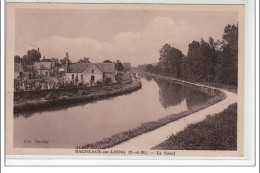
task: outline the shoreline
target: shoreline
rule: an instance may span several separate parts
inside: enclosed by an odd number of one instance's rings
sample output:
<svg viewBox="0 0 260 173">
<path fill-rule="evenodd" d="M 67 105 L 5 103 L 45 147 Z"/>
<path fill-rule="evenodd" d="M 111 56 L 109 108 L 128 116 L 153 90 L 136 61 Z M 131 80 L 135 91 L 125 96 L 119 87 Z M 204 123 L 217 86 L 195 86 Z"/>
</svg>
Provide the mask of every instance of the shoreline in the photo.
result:
<svg viewBox="0 0 260 173">
<path fill-rule="evenodd" d="M 215 92 L 215 96 L 212 97 L 206 104 L 195 107 L 194 109 L 185 111 L 178 114 L 172 114 L 159 119 L 159 120 L 147 122 L 142 124 L 136 128 L 116 134 L 112 136 L 99 141 L 94 143 L 84 145 L 82 148 L 100 149 L 104 149 L 113 147 L 125 142 L 140 135 L 153 131 L 173 122 L 197 112 L 204 109 L 209 107 L 223 100 L 225 100 L 226 96 L 226 94 L 218 89 L 214 89 L 209 87 L 207 88 Z M 175 81 L 180 82 L 191 85 L 195 85 L 192 83 L 184 81 L 185 82 L 183 82 L 177 79 L 156 75 L 148 73 L 144 73 L 153 76 Z M 200 88 L 205 89 L 205 86 L 199 86 Z"/>
<path fill-rule="evenodd" d="M 109 149 L 122 149 L 143 150 L 149 150 L 152 148 L 165 141 L 169 136 L 177 134 L 179 132 L 184 130 L 186 126 L 187 126 L 191 124 L 195 124 L 204 120 L 209 114 L 211 115 L 220 113 L 226 108 L 230 105 L 237 102 L 237 94 L 228 91 L 220 88 L 193 83 L 193 85 L 201 86 L 209 88 L 218 90 L 226 96 L 224 100 L 218 102 L 204 109 L 202 109 L 187 116 L 171 122 L 159 128 L 149 132 L 140 135 L 136 137 L 122 143 L 114 146 Z M 185 82 L 183 83 L 191 83 L 189 82 L 183 81 Z"/>
<path fill-rule="evenodd" d="M 83 103 L 84 102 L 86 103 L 106 98 L 120 95 L 129 93 L 137 90 L 141 88 L 143 86 L 142 85 L 141 81 L 137 79 L 138 80 L 134 81 L 130 84 L 123 84 L 118 86 L 122 87 L 118 89 L 114 89 L 112 85 L 110 90 L 101 92 L 101 91 L 94 91 L 97 93 L 90 94 L 73 96 L 69 97 L 62 97 L 53 99 L 45 100 L 30 101 L 28 102 L 18 104 L 14 104 L 13 108 L 13 112 L 15 113 L 19 113 L 28 111 L 30 112 L 36 110 L 45 110 L 45 109 L 57 107 L 62 105 L 63 106 L 67 105 L 67 106 L 79 103 Z M 87 92 L 89 90 L 82 90 L 80 91 L 85 91 Z M 100 88 L 96 87 L 97 90 Z"/>
</svg>

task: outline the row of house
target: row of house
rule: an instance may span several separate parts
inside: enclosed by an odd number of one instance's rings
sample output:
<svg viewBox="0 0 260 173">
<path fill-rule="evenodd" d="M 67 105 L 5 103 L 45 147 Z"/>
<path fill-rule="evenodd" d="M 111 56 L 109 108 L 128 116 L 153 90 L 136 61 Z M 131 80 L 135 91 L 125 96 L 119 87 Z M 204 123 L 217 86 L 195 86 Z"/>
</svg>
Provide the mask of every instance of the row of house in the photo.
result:
<svg viewBox="0 0 260 173">
<path fill-rule="evenodd" d="M 23 65 L 20 63 L 15 63 L 15 69 L 14 67 L 15 72 L 14 74 L 15 79 L 20 78 L 30 79 L 34 76 L 41 76 L 52 77 L 56 75 L 57 74 L 63 74 L 63 77 L 66 82 L 81 83 L 87 84 L 91 83 L 92 84 L 98 82 L 98 81 L 102 83 L 106 82 L 116 82 L 116 76 L 117 72 L 115 68 L 115 64 L 113 63 L 69 63 L 69 57 L 67 52 L 66 55 L 66 62 L 63 66 L 59 67 L 56 67 L 55 62 L 36 62 L 32 65 Z"/>
<path fill-rule="evenodd" d="M 29 79 L 33 76 L 38 75 L 42 75 L 49 76 L 54 75 L 57 70 L 57 67 L 55 66 L 55 62 L 36 62 L 32 65 L 24 65 L 21 63 L 15 63 L 14 66 L 14 77 L 15 79 L 19 77 L 20 78 L 29 78 Z"/>
</svg>

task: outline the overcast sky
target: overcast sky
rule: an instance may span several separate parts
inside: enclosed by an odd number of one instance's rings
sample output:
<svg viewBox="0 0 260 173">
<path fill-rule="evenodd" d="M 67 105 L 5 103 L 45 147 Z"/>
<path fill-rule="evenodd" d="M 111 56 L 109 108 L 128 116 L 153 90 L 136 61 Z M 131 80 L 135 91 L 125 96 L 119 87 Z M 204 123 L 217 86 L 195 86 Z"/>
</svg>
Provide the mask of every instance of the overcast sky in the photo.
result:
<svg viewBox="0 0 260 173">
<path fill-rule="evenodd" d="M 90 57 L 90 62 L 101 62 L 107 59 L 114 61 L 118 59 L 124 62 L 130 62 L 134 66 L 140 64 L 158 62 L 160 49 L 166 42 L 179 49 L 186 55 L 188 48 L 188 44 L 194 40 L 198 41 L 202 38 L 207 40 L 210 35 L 216 40 L 221 39 L 224 28 L 227 24 L 233 24 L 237 22 L 237 13 L 231 12 L 209 12 L 165 11 L 150 11 L 118 10 L 89 10 L 41 9 L 16 9 L 16 30 L 15 53 L 21 56 L 26 54 L 27 50 L 40 47 L 41 54 L 47 58 L 61 58 L 65 57 L 66 48 L 68 48 L 70 59 L 74 62 L 84 57 Z"/>
</svg>

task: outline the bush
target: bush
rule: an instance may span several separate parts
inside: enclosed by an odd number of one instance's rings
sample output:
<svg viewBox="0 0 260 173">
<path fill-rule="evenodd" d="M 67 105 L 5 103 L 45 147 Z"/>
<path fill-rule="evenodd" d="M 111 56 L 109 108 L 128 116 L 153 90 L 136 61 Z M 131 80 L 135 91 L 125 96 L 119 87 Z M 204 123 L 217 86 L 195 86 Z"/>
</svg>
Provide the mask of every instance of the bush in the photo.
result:
<svg viewBox="0 0 260 173">
<path fill-rule="evenodd" d="M 111 78 L 105 77 L 104 78 L 104 83 L 107 84 L 111 83 Z"/>
<path fill-rule="evenodd" d="M 96 84 L 97 85 L 102 85 L 102 82 L 101 81 L 97 81 Z"/>
</svg>

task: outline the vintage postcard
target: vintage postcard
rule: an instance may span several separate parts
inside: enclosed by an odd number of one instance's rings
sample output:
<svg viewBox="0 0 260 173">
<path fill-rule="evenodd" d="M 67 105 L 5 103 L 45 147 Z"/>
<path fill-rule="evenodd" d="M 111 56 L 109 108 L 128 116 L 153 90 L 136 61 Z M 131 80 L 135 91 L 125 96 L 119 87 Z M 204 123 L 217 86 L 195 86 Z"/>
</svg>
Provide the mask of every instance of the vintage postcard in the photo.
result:
<svg viewBox="0 0 260 173">
<path fill-rule="evenodd" d="M 6 156 L 47 155 L 92 156 L 111 156 L 175 157 L 243 157 L 244 127 L 243 103 L 244 41 L 244 5 L 197 5 L 151 4 L 88 4 L 34 3 L 7 3 L 6 32 Z"/>
</svg>

